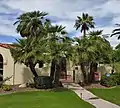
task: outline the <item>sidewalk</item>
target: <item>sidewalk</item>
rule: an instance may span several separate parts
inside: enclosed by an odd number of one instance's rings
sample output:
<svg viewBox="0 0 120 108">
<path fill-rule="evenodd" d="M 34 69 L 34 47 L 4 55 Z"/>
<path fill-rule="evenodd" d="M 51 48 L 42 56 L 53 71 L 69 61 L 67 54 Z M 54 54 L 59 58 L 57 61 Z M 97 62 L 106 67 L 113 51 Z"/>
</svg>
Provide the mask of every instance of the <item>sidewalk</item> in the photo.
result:
<svg viewBox="0 0 120 108">
<path fill-rule="evenodd" d="M 66 88 L 68 88 L 72 90 L 81 98 L 85 101 L 93 105 L 97 108 L 120 108 L 120 106 L 118 106 L 105 100 L 99 98 L 90 92 L 83 88 L 77 84 L 71 83 L 63 83 L 63 86 Z"/>
</svg>

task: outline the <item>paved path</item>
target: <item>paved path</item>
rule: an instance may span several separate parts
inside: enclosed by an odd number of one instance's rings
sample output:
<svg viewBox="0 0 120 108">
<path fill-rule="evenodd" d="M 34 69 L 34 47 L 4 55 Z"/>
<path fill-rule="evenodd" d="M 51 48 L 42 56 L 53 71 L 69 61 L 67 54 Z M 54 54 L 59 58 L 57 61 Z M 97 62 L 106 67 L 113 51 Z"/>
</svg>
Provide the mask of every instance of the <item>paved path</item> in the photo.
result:
<svg viewBox="0 0 120 108">
<path fill-rule="evenodd" d="M 81 98 L 85 101 L 93 105 L 97 108 L 120 108 L 120 106 L 118 106 L 114 104 L 99 98 L 90 92 L 83 88 L 77 84 L 71 83 L 63 83 L 63 86 L 67 88 L 71 89 Z"/>
</svg>

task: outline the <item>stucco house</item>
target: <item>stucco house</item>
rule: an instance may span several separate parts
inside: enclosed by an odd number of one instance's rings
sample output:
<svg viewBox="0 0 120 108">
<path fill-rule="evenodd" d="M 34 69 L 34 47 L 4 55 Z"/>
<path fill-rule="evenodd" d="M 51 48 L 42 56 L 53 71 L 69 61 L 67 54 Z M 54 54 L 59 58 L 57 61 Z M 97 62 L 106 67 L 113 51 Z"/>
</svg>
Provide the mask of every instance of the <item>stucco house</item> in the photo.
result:
<svg viewBox="0 0 120 108">
<path fill-rule="evenodd" d="M 9 81 L 6 81 L 6 84 L 13 85 L 20 84 L 24 84 L 33 82 L 33 77 L 32 73 L 28 67 L 27 68 L 24 64 L 16 63 L 15 65 L 14 60 L 11 55 L 9 48 L 9 44 L 0 44 L 0 81 L 8 77 L 9 77 L 13 76 L 12 77 Z M 71 76 L 71 80 L 75 79 L 76 84 L 77 83 L 83 81 L 83 75 L 79 66 L 77 70 L 76 71 L 72 65 L 73 64 L 69 64 L 68 66 L 67 64 L 67 75 Z M 39 68 L 38 64 L 36 67 L 36 72 L 37 70 L 38 75 L 44 75 L 48 76 L 50 73 L 50 65 L 44 65 L 44 67 L 43 68 Z M 104 65 L 100 66 L 99 64 L 98 71 L 101 72 L 109 72 L 111 71 L 111 67 L 107 66 L 102 66 Z M 75 70 L 75 74 L 73 76 L 73 70 Z"/>
<path fill-rule="evenodd" d="M 17 84 L 21 84 L 28 83 L 33 81 L 33 76 L 29 68 L 27 67 L 23 64 L 18 63 L 14 64 L 14 60 L 11 55 L 9 48 L 9 44 L 0 44 L 0 81 L 8 77 L 12 77 L 11 76 L 13 77 L 8 81 L 5 83 L 11 85 Z M 48 70 L 49 72 L 49 68 L 46 68 L 44 65 L 44 68 L 40 69 L 42 68 L 38 68 L 38 66 L 36 66 L 36 70 L 38 73 L 38 75 L 44 74 L 45 75 L 49 75 Z"/>
</svg>

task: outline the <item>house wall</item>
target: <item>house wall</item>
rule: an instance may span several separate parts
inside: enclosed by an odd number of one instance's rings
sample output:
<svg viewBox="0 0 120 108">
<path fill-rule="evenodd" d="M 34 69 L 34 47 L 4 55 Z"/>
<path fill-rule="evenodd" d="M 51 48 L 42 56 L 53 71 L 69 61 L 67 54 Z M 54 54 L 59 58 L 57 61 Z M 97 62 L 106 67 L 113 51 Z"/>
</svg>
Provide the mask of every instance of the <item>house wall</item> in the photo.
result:
<svg viewBox="0 0 120 108">
<path fill-rule="evenodd" d="M 3 79 L 8 78 L 6 77 L 11 77 L 13 74 L 13 68 L 14 62 L 12 57 L 11 56 L 9 49 L 8 49 L 1 47 L 0 48 L 0 53 L 3 57 Z M 8 84 L 12 84 L 13 78 L 13 76 L 9 81 L 5 82 Z"/>
<path fill-rule="evenodd" d="M 14 80 L 14 84 L 18 84 L 31 83 L 33 82 L 33 77 L 32 73 L 28 67 L 27 67 L 23 64 L 16 63 L 15 66 L 15 73 L 14 77 L 15 75 Z M 37 72 L 40 77 L 41 74 L 41 76 L 43 75 L 46 76 L 44 75 L 48 76 L 49 74 L 49 68 L 45 67 L 43 68 L 39 68 L 38 65 L 35 67 Z"/>
</svg>

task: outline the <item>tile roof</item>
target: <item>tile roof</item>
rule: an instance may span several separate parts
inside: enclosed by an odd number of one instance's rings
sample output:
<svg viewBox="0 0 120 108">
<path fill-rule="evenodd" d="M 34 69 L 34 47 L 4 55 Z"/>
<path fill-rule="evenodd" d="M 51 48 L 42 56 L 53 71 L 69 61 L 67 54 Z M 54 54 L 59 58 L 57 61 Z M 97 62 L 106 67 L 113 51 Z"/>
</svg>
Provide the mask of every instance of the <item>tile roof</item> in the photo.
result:
<svg viewBox="0 0 120 108">
<path fill-rule="evenodd" d="M 13 45 L 9 44 L 6 44 L 0 43 L 0 47 L 7 48 L 8 48 Z"/>
</svg>

